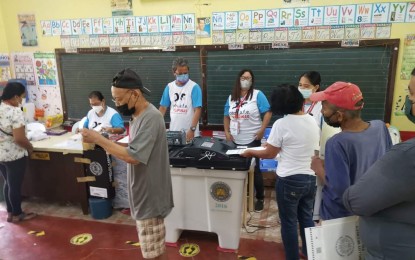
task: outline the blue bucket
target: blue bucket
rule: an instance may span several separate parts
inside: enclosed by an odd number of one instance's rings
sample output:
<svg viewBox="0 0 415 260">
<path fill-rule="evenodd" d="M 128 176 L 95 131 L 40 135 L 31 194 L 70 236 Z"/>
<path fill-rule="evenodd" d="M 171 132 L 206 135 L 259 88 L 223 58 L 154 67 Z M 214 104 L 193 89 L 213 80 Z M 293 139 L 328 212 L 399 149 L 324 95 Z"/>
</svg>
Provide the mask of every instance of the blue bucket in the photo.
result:
<svg viewBox="0 0 415 260">
<path fill-rule="evenodd" d="M 93 197 L 89 198 L 89 203 L 91 214 L 91 216 L 95 219 L 105 219 L 111 216 L 112 214 L 112 208 L 111 201 L 107 199 L 99 198 L 91 198 Z"/>
</svg>

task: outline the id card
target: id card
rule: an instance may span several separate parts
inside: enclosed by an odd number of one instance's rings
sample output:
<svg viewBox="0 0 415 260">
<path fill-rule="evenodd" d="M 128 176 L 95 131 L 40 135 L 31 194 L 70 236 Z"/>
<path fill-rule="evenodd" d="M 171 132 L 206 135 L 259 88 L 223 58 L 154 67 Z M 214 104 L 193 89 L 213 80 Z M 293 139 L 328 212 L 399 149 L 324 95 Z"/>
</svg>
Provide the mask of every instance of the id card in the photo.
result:
<svg viewBox="0 0 415 260">
<path fill-rule="evenodd" d="M 235 120 L 231 120 L 230 125 L 230 131 L 231 135 L 238 135 L 239 133 L 239 122 Z"/>
</svg>

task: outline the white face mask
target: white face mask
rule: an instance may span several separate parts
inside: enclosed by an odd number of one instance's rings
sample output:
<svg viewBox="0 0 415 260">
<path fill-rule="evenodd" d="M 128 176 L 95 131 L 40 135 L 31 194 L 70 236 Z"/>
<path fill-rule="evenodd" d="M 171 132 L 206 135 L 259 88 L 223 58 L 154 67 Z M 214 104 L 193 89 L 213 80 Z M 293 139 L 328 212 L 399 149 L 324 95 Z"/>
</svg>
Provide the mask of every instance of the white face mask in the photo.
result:
<svg viewBox="0 0 415 260">
<path fill-rule="evenodd" d="M 96 112 L 94 113 L 99 114 L 103 109 L 103 107 L 101 106 L 92 106 L 92 109 Z"/>
<path fill-rule="evenodd" d="M 250 88 L 252 84 L 252 81 L 250 80 L 242 80 L 240 81 L 241 87 L 241 88 L 245 90 Z"/>
<path fill-rule="evenodd" d="M 312 93 L 312 90 L 310 89 L 306 89 L 298 88 L 298 89 L 304 98 L 306 99 L 310 97 Z"/>
<path fill-rule="evenodd" d="M 19 103 L 19 107 L 21 108 L 24 107 L 25 103 L 26 105 L 26 98 L 23 98 L 21 103 Z"/>
</svg>

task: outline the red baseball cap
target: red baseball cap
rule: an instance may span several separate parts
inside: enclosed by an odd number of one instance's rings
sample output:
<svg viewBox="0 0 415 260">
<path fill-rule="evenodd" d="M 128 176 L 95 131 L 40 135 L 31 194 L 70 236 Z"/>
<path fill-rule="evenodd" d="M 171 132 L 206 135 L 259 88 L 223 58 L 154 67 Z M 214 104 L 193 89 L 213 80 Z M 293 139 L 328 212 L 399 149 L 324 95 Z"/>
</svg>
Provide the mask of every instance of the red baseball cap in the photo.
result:
<svg viewBox="0 0 415 260">
<path fill-rule="evenodd" d="M 363 108 L 363 104 L 359 106 L 355 105 L 364 98 L 358 86 L 352 83 L 346 82 L 339 82 L 332 83 L 328 88 L 323 91 L 314 93 L 310 96 L 310 100 L 314 102 L 315 101 L 327 101 L 332 104 L 340 108 L 351 110 L 358 110 Z"/>
</svg>

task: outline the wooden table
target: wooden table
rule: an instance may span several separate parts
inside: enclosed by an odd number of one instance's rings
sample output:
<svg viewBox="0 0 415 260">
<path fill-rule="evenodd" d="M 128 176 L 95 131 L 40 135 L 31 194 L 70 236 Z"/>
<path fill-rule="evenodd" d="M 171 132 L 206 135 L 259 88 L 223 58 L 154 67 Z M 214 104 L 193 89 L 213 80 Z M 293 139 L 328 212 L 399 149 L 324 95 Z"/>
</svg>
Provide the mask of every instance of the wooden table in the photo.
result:
<svg viewBox="0 0 415 260">
<path fill-rule="evenodd" d="M 52 201 L 56 201 L 76 203 L 80 203 L 84 214 L 88 214 L 88 195 L 86 182 L 78 182 L 77 177 L 85 177 L 85 173 L 84 164 L 80 162 L 75 162 L 83 159 L 83 150 L 81 140 L 75 141 L 71 140 L 72 133 L 67 133 L 60 136 L 52 136 L 44 140 L 33 142 L 34 152 L 28 162 L 22 189 L 22 196 L 39 197 Z"/>
</svg>

